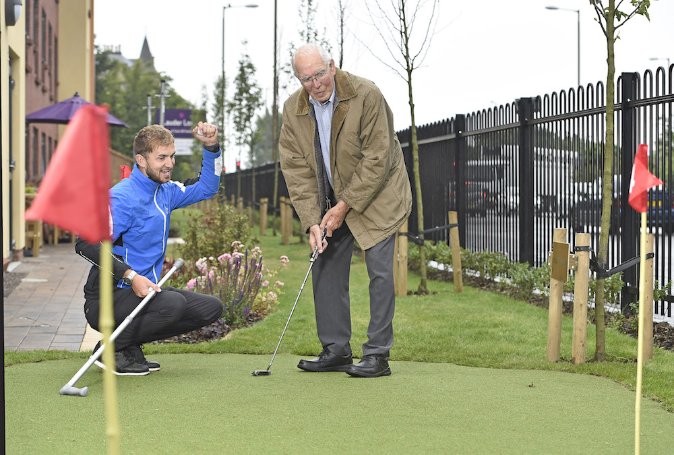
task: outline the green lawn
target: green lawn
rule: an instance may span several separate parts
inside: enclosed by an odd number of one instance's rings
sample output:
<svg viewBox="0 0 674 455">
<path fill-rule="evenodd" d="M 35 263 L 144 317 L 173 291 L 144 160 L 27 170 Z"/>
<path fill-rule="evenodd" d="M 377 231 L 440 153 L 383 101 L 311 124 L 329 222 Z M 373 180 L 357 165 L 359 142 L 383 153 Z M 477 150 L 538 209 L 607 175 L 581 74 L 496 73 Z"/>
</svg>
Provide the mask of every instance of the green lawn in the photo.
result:
<svg viewBox="0 0 674 455">
<path fill-rule="evenodd" d="M 571 365 L 571 319 L 563 318 L 562 362 L 546 362 L 547 310 L 500 295 L 468 287 L 460 294 L 455 293 L 451 283 L 429 282 L 432 295 L 399 297 L 394 322 L 396 341 L 391 353 L 393 376 L 365 381 L 342 373 L 314 374 L 300 372 L 295 366 L 300 357 L 317 354 L 321 349 L 316 337 L 310 282 L 305 289 L 269 377 L 250 377 L 250 371 L 266 367 L 308 267 L 308 244 L 279 245 L 279 238 L 269 235 L 261 239 L 266 264 L 275 268 L 282 253 L 292 260 L 278 275 L 286 285 L 277 311 L 253 327 L 233 332 L 225 340 L 195 345 L 151 345 L 145 350 L 162 362 L 162 371 L 143 378 L 122 378 L 118 381 L 124 453 L 366 453 L 633 453 L 636 340 L 611 329 L 607 330 L 607 362 Z M 94 367 L 76 385 L 91 387 L 88 398 L 62 397 L 57 393 L 87 358 L 82 353 L 6 353 L 8 453 L 103 453 L 105 441 L 100 373 Z M 648 399 L 642 402 L 642 453 L 669 453 L 674 443 L 674 398 L 674 353 L 656 349 L 654 358 L 645 365 L 643 391 Z M 368 320 L 367 276 L 362 260 L 354 257 L 351 282 L 354 354 L 360 354 Z M 594 327 L 588 326 L 588 358 L 594 352 Z M 415 288 L 419 278 L 412 275 L 409 289 Z"/>
</svg>

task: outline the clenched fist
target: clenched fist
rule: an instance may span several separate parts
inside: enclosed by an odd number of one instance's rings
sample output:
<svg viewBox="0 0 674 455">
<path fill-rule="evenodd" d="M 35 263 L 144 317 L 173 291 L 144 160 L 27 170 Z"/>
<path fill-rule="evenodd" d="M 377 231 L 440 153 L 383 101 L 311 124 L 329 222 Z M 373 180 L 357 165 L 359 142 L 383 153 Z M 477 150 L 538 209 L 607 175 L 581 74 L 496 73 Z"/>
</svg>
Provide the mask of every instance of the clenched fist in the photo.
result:
<svg viewBox="0 0 674 455">
<path fill-rule="evenodd" d="M 207 147 L 212 146 L 218 143 L 218 132 L 217 127 L 208 123 L 202 122 L 198 122 L 197 126 L 193 128 L 192 133 L 195 138 L 201 142 Z"/>
</svg>

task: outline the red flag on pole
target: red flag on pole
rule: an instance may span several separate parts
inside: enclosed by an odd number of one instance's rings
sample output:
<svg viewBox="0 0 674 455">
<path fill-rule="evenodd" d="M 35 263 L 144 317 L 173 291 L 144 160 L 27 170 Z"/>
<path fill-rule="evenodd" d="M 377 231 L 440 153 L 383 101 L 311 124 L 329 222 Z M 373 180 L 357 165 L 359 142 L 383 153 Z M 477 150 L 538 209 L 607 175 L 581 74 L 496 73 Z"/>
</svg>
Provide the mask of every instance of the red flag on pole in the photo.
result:
<svg viewBox="0 0 674 455">
<path fill-rule="evenodd" d="M 77 234 L 85 240 L 92 243 L 110 239 L 109 189 L 110 185 L 109 134 L 107 119 L 107 109 L 93 105 L 86 105 L 79 109 L 68 125 L 49 165 L 33 203 L 24 216 L 28 220 L 41 220 Z"/>
<path fill-rule="evenodd" d="M 646 213 L 648 206 L 648 191 L 652 188 L 662 184 L 661 180 L 649 172 L 648 167 L 648 146 L 645 144 L 640 144 L 634 160 L 633 169 L 630 184 L 629 203 L 638 213 Z"/>
</svg>

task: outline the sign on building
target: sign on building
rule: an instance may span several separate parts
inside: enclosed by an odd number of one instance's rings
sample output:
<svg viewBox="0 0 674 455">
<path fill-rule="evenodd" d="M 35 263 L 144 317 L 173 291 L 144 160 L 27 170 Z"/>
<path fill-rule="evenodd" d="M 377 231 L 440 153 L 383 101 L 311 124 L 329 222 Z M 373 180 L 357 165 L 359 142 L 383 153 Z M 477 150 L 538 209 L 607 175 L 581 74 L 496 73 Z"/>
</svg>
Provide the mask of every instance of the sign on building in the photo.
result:
<svg viewBox="0 0 674 455">
<path fill-rule="evenodd" d="M 190 155 L 192 152 L 192 148 L 194 141 L 192 134 L 191 109 L 166 109 L 164 113 L 164 126 L 171 131 L 175 139 L 176 155 Z"/>
</svg>

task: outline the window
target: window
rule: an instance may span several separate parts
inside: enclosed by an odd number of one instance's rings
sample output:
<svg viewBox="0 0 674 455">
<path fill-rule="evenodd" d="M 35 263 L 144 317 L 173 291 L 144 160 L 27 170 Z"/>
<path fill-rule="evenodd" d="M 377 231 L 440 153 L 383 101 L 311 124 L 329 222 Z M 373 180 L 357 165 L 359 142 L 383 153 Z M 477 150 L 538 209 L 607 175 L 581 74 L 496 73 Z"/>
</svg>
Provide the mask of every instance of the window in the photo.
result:
<svg viewBox="0 0 674 455">
<path fill-rule="evenodd" d="M 43 131 L 41 134 L 41 165 L 39 174 L 39 178 L 42 179 L 46 171 L 47 165 L 47 160 L 46 139 L 46 135 Z"/>
<path fill-rule="evenodd" d="M 47 33 L 46 26 L 47 22 L 46 18 L 46 14 L 43 8 L 41 14 L 41 43 L 40 47 L 41 59 L 43 66 L 43 68 L 46 63 L 46 31 Z"/>
<path fill-rule="evenodd" d="M 40 81 L 39 64 L 38 42 L 39 30 L 39 0 L 34 0 L 32 12 L 33 32 L 33 44 L 34 42 L 33 51 L 34 62 L 35 80 L 36 84 L 39 85 Z"/>
<path fill-rule="evenodd" d="M 47 65 L 49 84 L 49 88 L 50 100 L 54 101 L 54 92 L 53 79 L 51 76 L 53 73 L 52 63 L 53 41 L 52 27 L 50 23 L 48 26 L 48 46 L 47 61 Z"/>
<path fill-rule="evenodd" d="M 39 0 L 33 0 L 32 16 L 32 20 L 33 24 L 32 29 L 33 34 L 32 35 L 34 42 L 38 36 L 39 27 L 38 29 L 39 23 Z M 30 21 L 31 17 L 27 15 L 25 20 Z"/>
<path fill-rule="evenodd" d="M 54 87 L 54 91 L 55 93 L 58 87 L 58 39 L 55 35 L 54 40 L 54 62 L 53 60 L 54 66 L 52 72 L 53 81 Z"/>
<path fill-rule="evenodd" d="M 53 46 L 53 42 L 52 27 L 50 23 L 48 26 L 48 41 L 47 58 L 48 68 L 51 72 L 52 56 Z"/>
<path fill-rule="evenodd" d="M 38 157 L 39 137 L 39 133 L 37 128 L 33 126 L 33 134 L 32 155 L 31 159 L 32 163 L 32 168 L 31 173 L 33 180 L 37 180 L 37 174 L 39 173 L 38 166 Z"/>
</svg>

